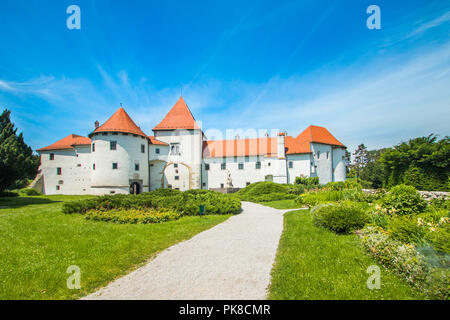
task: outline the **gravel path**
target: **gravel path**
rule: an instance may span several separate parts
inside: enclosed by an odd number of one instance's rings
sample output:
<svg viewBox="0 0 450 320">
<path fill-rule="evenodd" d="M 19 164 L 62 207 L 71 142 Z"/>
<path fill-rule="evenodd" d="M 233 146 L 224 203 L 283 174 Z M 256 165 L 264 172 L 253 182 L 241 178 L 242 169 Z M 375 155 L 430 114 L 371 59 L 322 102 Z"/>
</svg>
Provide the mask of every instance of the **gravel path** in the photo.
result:
<svg viewBox="0 0 450 320">
<path fill-rule="evenodd" d="M 266 290 L 270 282 L 270 274 L 283 227 L 283 214 L 289 210 L 279 210 L 248 202 L 242 202 L 243 212 L 212 228 L 198 234 L 189 240 L 182 242 L 171 247 L 162 252 L 144 266 L 113 282 L 98 291 L 82 299 L 193 299 L 265 299 L 267 294 Z"/>
</svg>

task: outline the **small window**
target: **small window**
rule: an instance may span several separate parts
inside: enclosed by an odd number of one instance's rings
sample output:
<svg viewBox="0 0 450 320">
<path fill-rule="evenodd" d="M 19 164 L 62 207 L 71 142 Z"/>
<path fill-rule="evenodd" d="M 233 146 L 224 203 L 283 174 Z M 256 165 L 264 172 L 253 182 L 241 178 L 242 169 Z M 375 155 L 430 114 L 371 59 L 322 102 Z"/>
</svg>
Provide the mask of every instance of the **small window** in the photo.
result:
<svg viewBox="0 0 450 320">
<path fill-rule="evenodd" d="M 268 162 L 268 166 L 271 166 L 271 164 L 272 163 Z"/>
<path fill-rule="evenodd" d="M 242 162 L 238 164 L 238 168 L 239 170 L 243 170 L 244 169 L 244 165 Z"/>
<path fill-rule="evenodd" d="M 173 155 L 180 155 L 180 144 L 178 143 L 171 143 L 170 146 L 170 154 Z"/>
<path fill-rule="evenodd" d="M 329 159 L 329 152 L 326 152 L 326 159 Z"/>
<path fill-rule="evenodd" d="M 54 153 L 50 153 L 49 158 L 49 160 L 54 160 Z"/>
<path fill-rule="evenodd" d="M 293 162 L 291 161 L 289 161 L 289 168 L 293 168 Z"/>
<path fill-rule="evenodd" d="M 204 183 L 203 181 L 202 186 L 205 187 L 206 185 L 205 181 Z"/>
<path fill-rule="evenodd" d="M 56 187 L 56 190 L 60 190 L 60 186 L 58 184 Z"/>
<path fill-rule="evenodd" d="M 58 167 L 57 170 L 57 175 L 62 175 L 62 168 Z"/>
<path fill-rule="evenodd" d="M 317 154 L 317 158 L 320 159 L 320 151 L 318 151 Z"/>
<path fill-rule="evenodd" d="M 178 164 L 176 163 L 174 163 L 174 168 L 178 168 Z"/>
<path fill-rule="evenodd" d="M 93 170 L 95 170 L 95 162 L 93 165 Z"/>
<path fill-rule="evenodd" d="M 113 132 L 112 135 L 118 135 L 118 133 L 117 132 Z"/>
<path fill-rule="evenodd" d="M 158 148 L 156 148 L 155 151 L 156 154 L 160 154 L 160 149 Z"/>
<path fill-rule="evenodd" d="M 255 167 L 256 169 L 260 169 L 261 167 L 261 162 L 259 161 L 257 161 Z"/>
<path fill-rule="evenodd" d="M 134 137 L 138 137 L 138 135 L 137 134 L 133 134 Z"/>
<path fill-rule="evenodd" d="M 107 136 L 107 134 L 108 133 L 104 132 L 103 131 L 102 136 Z"/>
<path fill-rule="evenodd" d="M 225 170 L 226 168 L 226 163 L 224 162 L 222 163 L 221 164 L 221 170 Z"/>
<path fill-rule="evenodd" d="M 224 184 L 222 184 L 224 183 L 220 184 L 220 188 L 224 188 Z"/>
<path fill-rule="evenodd" d="M 110 150 L 116 150 L 117 148 L 117 141 L 110 141 Z"/>
<path fill-rule="evenodd" d="M 63 180 L 59 180 L 58 183 L 60 185 L 64 184 Z"/>
<path fill-rule="evenodd" d="M 136 163 L 135 166 L 135 171 L 139 171 L 140 169 L 140 167 L 138 163 Z"/>
<path fill-rule="evenodd" d="M 175 176 L 175 180 L 179 180 L 179 176 Z"/>
<path fill-rule="evenodd" d="M 175 173 L 178 174 L 179 173 L 178 169 L 175 169 Z"/>
<path fill-rule="evenodd" d="M 210 169 L 210 166 L 207 162 L 205 165 L 205 169 L 206 171 Z"/>
<path fill-rule="evenodd" d="M 145 153 L 145 145 L 143 144 L 141 144 L 141 153 Z"/>
<path fill-rule="evenodd" d="M 112 163 L 112 169 L 118 169 L 118 163 Z"/>
<path fill-rule="evenodd" d="M 77 167 L 81 167 L 81 164 L 77 164 Z"/>
<path fill-rule="evenodd" d="M 127 136 L 128 136 L 128 133 L 122 133 L 122 135 Z"/>
<path fill-rule="evenodd" d="M 92 152 L 95 152 L 95 143 L 93 143 L 92 146 Z"/>
<path fill-rule="evenodd" d="M 246 182 L 246 186 L 249 186 L 251 183 L 250 182 Z"/>
</svg>

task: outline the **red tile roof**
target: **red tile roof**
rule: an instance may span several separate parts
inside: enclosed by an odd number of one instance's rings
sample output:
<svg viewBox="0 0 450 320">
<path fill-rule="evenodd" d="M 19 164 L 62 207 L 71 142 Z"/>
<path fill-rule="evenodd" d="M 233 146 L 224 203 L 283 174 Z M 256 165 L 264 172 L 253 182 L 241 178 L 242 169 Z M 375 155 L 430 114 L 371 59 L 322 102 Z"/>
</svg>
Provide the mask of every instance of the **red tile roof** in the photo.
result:
<svg viewBox="0 0 450 320">
<path fill-rule="evenodd" d="M 94 130 L 90 135 L 91 137 L 93 133 L 104 132 L 119 132 L 135 134 L 142 136 L 147 138 L 147 136 L 134 122 L 131 118 L 121 106 L 104 124 Z"/>
<path fill-rule="evenodd" d="M 154 136 L 150 136 L 148 137 L 150 140 L 151 144 L 158 145 L 164 145 L 168 146 L 168 144 L 164 142 L 160 141 L 156 139 L 155 138 Z"/>
<path fill-rule="evenodd" d="M 46 147 L 37 150 L 38 152 L 41 151 L 56 150 L 73 149 L 74 146 L 85 145 L 90 145 L 91 143 L 91 139 L 81 136 L 74 134 L 72 134 Z"/>
<path fill-rule="evenodd" d="M 186 129 L 200 129 L 193 116 L 190 110 L 182 97 L 181 96 L 176 103 L 163 119 L 153 130 L 163 130 Z"/>
<path fill-rule="evenodd" d="M 267 138 L 227 140 L 209 141 L 204 142 L 203 153 L 205 157 L 222 157 L 245 156 L 263 155 L 266 156 L 277 156 L 277 138 L 271 137 Z M 285 148 L 286 154 L 297 154 L 312 153 L 310 146 L 312 142 L 344 147 L 346 147 L 340 142 L 324 127 L 310 126 L 295 138 L 291 136 L 285 136 Z M 279 136 L 283 136 L 284 134 L 279 134 Z"/>
</svg>

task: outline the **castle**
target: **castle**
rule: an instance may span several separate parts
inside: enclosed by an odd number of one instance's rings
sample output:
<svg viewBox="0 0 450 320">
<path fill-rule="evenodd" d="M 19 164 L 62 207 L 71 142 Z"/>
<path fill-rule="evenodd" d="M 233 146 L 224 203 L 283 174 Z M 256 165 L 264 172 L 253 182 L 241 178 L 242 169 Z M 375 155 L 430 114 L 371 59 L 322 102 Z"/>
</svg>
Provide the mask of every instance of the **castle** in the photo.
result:
<svg viewBox="0 0 450 320">
<path fill-rule="evenodd" d="M 260 181 L 271 181 L 279 183 L 294 183 L 296 176 L 319 177 L 320 183 L 345 180 L 346 176 L 345 146 L 339 141 L 324 127 L 310 126 L 296 137 L 288 136 L 284 132 L 278 133 L 276 137 L 251 138 L 209 141 L 196 121 L 182 96 L 176 103 L 161 122 L 153 130 L 153 136 L 148 136 L 139 128 L 121 106 L 102 126 L 96 121 L 94 131 L 87 137 L 72 134 L 46 147 L 37 150 L 41 158 L 40 171 L 32 186 L 45 194 L 117 194 L 140 193 L 164 187 L 182 190 L 195 189 L 209 189 L 223 191 L 244 187 L 249 184 Z"/>
</svg>

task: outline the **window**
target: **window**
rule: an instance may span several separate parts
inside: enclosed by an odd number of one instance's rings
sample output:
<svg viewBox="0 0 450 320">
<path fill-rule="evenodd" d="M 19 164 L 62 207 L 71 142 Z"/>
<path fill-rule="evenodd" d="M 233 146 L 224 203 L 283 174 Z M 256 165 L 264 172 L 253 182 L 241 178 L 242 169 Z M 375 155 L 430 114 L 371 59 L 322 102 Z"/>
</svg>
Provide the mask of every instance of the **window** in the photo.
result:
<svg viewBox="0 0 450 320">
<path fill-rule="evenodd" d="M 289 168 L 293 168 L 293 162 L 291 161 L 289 161 Z"/>
<path fill-rule="evenodd" d="M 250 182 L 246 182 L 246 186 L 249 186 L 251 183 Z"/>
<path fill-rule="evenodd" d="M 179 176 L 175 176 L 175 180 L 179 180 Z"/>
<path fill-rule="evenodd" d="M 81 164 L 77 164 L 77 167 L 81 167 L 82 165 Z"/>
<path fill-rule="evenodd" d="M 245 162 L 249 162 L 249 156 L 246 156 L 245 158 Z"/>
<path fill-rule="evenodd" d="M 140 169 L 140 167 L 138 163 L 135 163 L 135 171 L 139 171 Z"/>
<path fill-rule="evenodd" d="M 58 167 L 57 170 L 57 175 L 62 175 L 62 168 Z"/>
<path fill-rule="evenodd" d="M 112 135 L 118 135 L 118 133 L 117 132 L 113 132 Z"/>
<path fill-rule="evenodd" d="M 326 159 L 329 159 L 329 152 L 326 152 Z"/>
<path fill-rule="evenodd" d="M 145 153 L 145 145 L 143 144 L 141 144 L 141 153 Z"/>
<path fill-rule="evenodd" d="M 272 163 L 268 162 L 268 166 L 271 166 L 271 164 Z"/>
<path fill-rule="evenodd" d="M 60 186 L 58 184 L 56 187 L 56 190 L 60 190 Z"/>
<path fill-rule="evenodd" d="M 160 154 L 160 149 L 158 148 L 156 148 L 155 151 L 156 154 Z"/>
<path fill-rule="evenodd" d="M 122 133 L 122 135 L 127 136 L 128 136 L 128 133 Z"/>
<path fill-rule="evenodd" d="M 204 183 L 203 181 L 202 186 L 205 187 L 206 185 L 205 181 Z"/>
<path fill-rule="evenodd" d="M 318 151 L 317 153 L 317 157 L 319 160 L 320 156 L 320 151 Z"/>
<path fill-rule="evenodd" d="M 134 137 L 138 137 L 138 135 L 137 134 L 133 134 Z"/>
<path fill-rule="evenodd" d="M 237 162 L 238 161 L 237 156 L 234 156 L 234 162 Z"/>
<path fill-rule="evenodd" d="M 92 152 L 95 152 L 95 143 L 93 143 L 92 146 Z"/>
<path fill-rule="evenodd" d="M 116 150 L 117 148 L 117 141 L 110 141 L 110 150 Z"/>
<path fill-rule="evenodd" d="M 224 189 L 222 188 L 224 188 L 224 184 L 222 184 L 224 183 L 220 184 L 220 188 Z"/>
<path fill-rule="evenodd" d="M 64 183 L 63 180 L 59 180 L 58 183 L 60 185 L 62 185 Z"/>
<path fill-rule="evenodd" d="M 170 146 L 170 154 L 173 155 L 180 155 L 180 147 L 179 143 L 171 143 Z"/>
<path fill-rule="evenodd" d="M 226 163 L 224 162 L 222 163 L 221 164 L 221 170 L 225 170 L 226 168 Z"/>
<path fill-rule="evenodd" d="M 207 162 L 205 165 L 205 170 L 209 170 L 210 168 L 210 166 Z"/>
<path fill-rule="evenodd" d="M 260 169 L 261 167 L 261 162 L 259 161 L 257 161 L 255 167 L 256 169 Z"/>
<path fill-rule="evenodd" d="M 104 132 L 103 131 L 102 136 L 107 136 L 107 134 L 108 133 Z"/>
<path fill-rule="evenodd" d="M 118 169 L 118 163 L 112 163 L 112 169 Z"/>
<path fill-rule="evenodd" d="M 93 165 L 93 170 L 95 170 L 95 162 Z"/>
<path fill-rule="evenodd" d="M 242 162 L 238 164 L 238 168 L 239 170 L 243 170 L 244 169 L 244 165 Z"/>
<path fill-rule="evenodd" d="M 49 158 L 49 160 L 54 160 L 54 153 L 50 153 Z"/>
<path fill-rule="evenodd" d="M 174 163 L 174 168 L 178 168 L 178 164 L 176 163 Z"/>
</svg>

